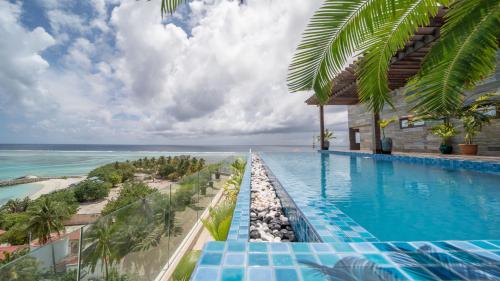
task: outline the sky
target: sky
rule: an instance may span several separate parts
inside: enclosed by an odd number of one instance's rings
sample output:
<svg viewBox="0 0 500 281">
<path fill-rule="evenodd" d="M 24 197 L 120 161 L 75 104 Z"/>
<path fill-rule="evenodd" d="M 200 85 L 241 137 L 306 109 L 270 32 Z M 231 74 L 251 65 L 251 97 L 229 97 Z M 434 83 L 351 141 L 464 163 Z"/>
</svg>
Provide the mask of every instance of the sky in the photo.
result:
<svg viewBox="0 0 500 281">
<path fill-rule="evenodd" d="M 321 4 L 321 0 L 248 0 L 241 6 L 238 1 L 218 0 L 192 1 L 173 15 L 162 19 L 160 11 L 160 0 L 92 0 L 84 1 L 62 0 L 39 0 L 17 1 L 0 0 L 0 143 L 149 144 L 269 144 L 310 145 L 319 131 L 318 108 L 303 103 L 312 93 L 290 93 L 286 86 L 287 68 L 309 18 Z M 325 123 L 337 137 L 335 144 L 342 145 L 347 142 L 347 109 L 342 106 L 326 107 Z"/>
</svg>

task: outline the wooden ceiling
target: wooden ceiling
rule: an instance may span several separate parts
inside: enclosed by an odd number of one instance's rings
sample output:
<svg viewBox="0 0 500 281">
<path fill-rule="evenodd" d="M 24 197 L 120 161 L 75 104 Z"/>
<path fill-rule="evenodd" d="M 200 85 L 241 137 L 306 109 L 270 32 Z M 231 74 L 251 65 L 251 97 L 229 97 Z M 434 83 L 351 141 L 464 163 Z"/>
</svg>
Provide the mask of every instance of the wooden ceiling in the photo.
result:
<svg viewBox="0 0 500 281">
<path fill-rule="evenodd" d="M 406 43 L 404 48 L 398 51 L 392 58 L 388 73 L 389 79 L 389 88 L 393 90 L 404 86 L 409 79 L 417 73 L 424 58 L 432 46 L 439 37 L 440 28 L 444 22 L 445 9 L 441 9 L 436 16 L 432 18 L 429 25 L 424 27 L 420 27 L 411 39 Z M 345 68 L 333 81 L 333 85 L 330 98 L 326 105 L 351 105 L 359 103 L 356 82 L 356 74 L 355 76 L 357 62 L 354 62 Z M 309 105 L 319 105 L 318 101 L 314 95 L 304 101 Z M 357 61 L 361 61 L 359 57 Z"/>
</svg>

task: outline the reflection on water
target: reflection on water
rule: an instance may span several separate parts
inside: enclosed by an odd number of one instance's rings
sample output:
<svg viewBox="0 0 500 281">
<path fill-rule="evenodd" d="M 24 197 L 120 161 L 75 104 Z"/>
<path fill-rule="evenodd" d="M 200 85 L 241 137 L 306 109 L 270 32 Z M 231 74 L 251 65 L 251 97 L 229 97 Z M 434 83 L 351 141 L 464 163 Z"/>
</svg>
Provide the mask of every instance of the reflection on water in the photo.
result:
<svg viewBox="0 0 500 281">
<path fill-rule="evenodd" d="M 500 232 L 500 175 L 487 174 L 468 171 L 444 169 L 437 167 L 394 161 L 385 161 L 332 154 L 328 155 L 317 153 L 266 153 L 266 158 L 272 160 L 273 165 L 279 165 L 286 171 L 285 175 L 304 183 L 314 195 L 306 198 L 311 202 L 310 206 L 320 198 L 332 203 L 379 239 L 385 241 L 448 240 L 497 239 Z"/>
</svg>

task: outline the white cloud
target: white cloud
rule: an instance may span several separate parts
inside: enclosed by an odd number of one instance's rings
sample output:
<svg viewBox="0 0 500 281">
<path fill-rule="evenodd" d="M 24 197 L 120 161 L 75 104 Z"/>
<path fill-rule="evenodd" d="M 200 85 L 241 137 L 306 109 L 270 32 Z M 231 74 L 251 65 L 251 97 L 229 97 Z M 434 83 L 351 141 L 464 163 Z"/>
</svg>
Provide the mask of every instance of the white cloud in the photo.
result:
<svg viewBox="0 0 500 281">
<path fill-rule="evenodd" d="M 10 112 L 15 111 L 20 105 L 29 113 L 33 111 L 38 111 L 40 105 L 42 106 L 46 105 L 46 91 L 41 85 L 40 76 L 45 70 L 49 68 L 49 63 L 41 57 L 40 53 L 55 43 L 54 39 L 43 28 L 39 27 L 31 31 L 27 30 L 18 23 L 18 19 L 21 13 L 21 9 L 20 5 L 2 1 L 0 3 L 0 39 L 0 61 L 2 62 L 0 66 L 0 110 Z"/>
<path fill-rule="evenodd" d="M 19 69 L 18 77 L 36 77 L 25 89 L 38 88 L 53 105 L 51 110 L 37 117 L 32 127 L 41 137 L 60 136 L 61 142 L 70 141 L 118 143 L 123 142 L 176 143 L 237 142 L 309 143 L 317 128 L 317 109 L 304 104 L 307 94 L 289 94 L 286 85 L 287 67 L 309 17 L 320 4 L 321 0 L 254 0 L 240 6 L 237 1 L 214 0 L 191 2 L 190 7 L 191 13 L 188 19 L 183 15 L 176 15 L 175 23 L 185 19 L 179 27 L 173 24 L 162 25 L 159 4 L 154 1 L 126 1 L 115 7 L 109 19 L 105 0 L 93 0 L 91 4 L 95 10 L 95 18 L 71 17 L 76 11 L 67 11 L 54 3 L 49 3 L 47 7 L 56 17 L 50 20 L 56 34 L 67 34 L 68 30 L 78 30 L 79 36 L 72 35 L 67 52 L 61 55 L 61 66 L 52 67 L 38 54 L 55 42 L 43 29 L 23 30 L 34 38 L 27 53 L 37 56 L 25 70 Z M 328 127 L 342 129 L 346 119 L 345 107 L 327 111 Z M 15 25 L 19 27 L 19 11 L 11 16 L 11 23 L 0 26 Z M 103 31 L 97 35 L 89 36 L 87 26 Z M 0 58 L 13 52 L 0 50 Z M 11 40 L 26 40 L 16 36 Z M 18 10 L 20 6 L 8 4 Z M 1 93 L 0 102 L 6 94 Z M 11 128 L 19 128 L 16 123 Z M 37 69 L 36 73 L 26 74 Z"/>
</svg>

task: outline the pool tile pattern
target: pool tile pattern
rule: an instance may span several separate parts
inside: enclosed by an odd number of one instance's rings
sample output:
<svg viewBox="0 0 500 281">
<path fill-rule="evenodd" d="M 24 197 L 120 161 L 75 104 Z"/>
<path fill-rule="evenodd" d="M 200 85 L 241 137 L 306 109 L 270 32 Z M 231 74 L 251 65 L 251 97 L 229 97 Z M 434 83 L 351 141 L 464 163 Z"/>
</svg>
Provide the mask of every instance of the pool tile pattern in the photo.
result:
<svg viewBox="0 0 500 281">
<path fill-rule="evenodd" d="M 287 218 L 288 218 L 296 236 L 296 241 L 309 242 L 320 242 L 321 240 L 320 236 L 303 214 L 300 209 L 291 198 L 287 191 L 285 189 L 267 166 L 264 165 L 267 174 L 272 183 L 275 188 L 277 194 L 280 199 L 282 207 Z"/>
<path fill-rule="evenodd" d="M 240 186 L 240 191 L 238 195 L 237 200 L 227 240 L 238 240 L 247 241 L 249 238 L 249 231 L 250 219 L 249 215 L 250 209 L 250 189 L 251 180 L 250 182 L 252 166 L 251 155 L 250 153 L 247 158 L 247 162 L 241 185 Z"/>
<path fill-rule="evenodd" d="M 291 281 L 344 280 L 343 276 L 357 274 L 360 280 L 370 280 L 374 278 L 378 280 L 500 280 L 500 240 L 454 241 L 378 242 L 376 238 L 335 207 L 319 200 L 307 205 L 307 190 L 302 183 L 290 175 L 279 177 L 281 172 L 279 166 L 274 167 L 271 162 L 272 170 L 268 170 L 273 180 L 285 210 L 292 214 L 291 221 L 295 220 L 294 229 L 302 235 L 301 239 L 309 243 L 278 243 L 248 242 L 251 164 L 247 165 L 227 242 L 210 242 L 206 244 L 191 279 L 195 281 L 216 280 L 232 281 L 241 280 Z M 323 243 L 311 243 L 320 239 Z M 287 186 L 294 187 L 286 190 Z"/>
<path fill-rule="evenodd" d="M 460 169 L 469 170 L 482 173 L 487 173 L 500 174 L 500 162 L 477 161 L 461 159 L 454 159 L 435 157 L 414 156 L 404 155 L 397 155 L 375 154 L 363 152 L 347 151 L 320 151 L 320 153 L 326 153 L 342 155 L 348 155 L 373 158 L 379 160 L 393 161 L 393 160 L 416 164 L 421 164 L 426 165 L 437 166 L 449 169 Z"/>
<path fill-rule="evenodd" d="M 321 243 L 275 243 L 234 241 L 222 242 L 210 242 L 206 244 L 195 271 L 192 277 L 193 281 L 220 280 L 297 280 L 301 281 L 316 280 L 329 280 L 327 275 L 320 274 L 321 269 L 335 277 L 341 278 L 343 274 L 362 274 L 365 279 L 374 276 L 382 277 L 382 280 L 498 280 L 500 276 L 500 241 L 484 240 L 480 241 L 448 241 L 426 242 L 355 242 L 347 243 L 343 242 Z"/>
<path fill-rule="evenodd" d="M 262 153 L 261 158 L 268 170 L 271 180 L 274 181 L 280 198 L 285 208 L 285 212 L 292 210 L 292 215 L 287 214 L 291 220 L 306 221 L 303 223 L 300 222 L 293 225 L 295 231 L 300 234 L 303 234 L 300 241 L 337 242 L 371 242 L 378 241 L 374 236 L 344 213 L 332 203 L 321 199 L 301 181 L 285 170 L 270 158 L 266 157 L 266 153 Z M 314 235 L 309 235 L 310 232 L 316 233 L 320 240 L 315 239 Z M 300 218 L 294 219 L 297 215 L 295 213 L 299 214 Z M 308 226 L 312 226 L 312 230 L 308 230 Z M 310 198 L 317 198 L 317 200 L 310 200 Z M 294 203 L 287 203 L 288 199 Z M 293 205 L 297 207 L 288 207 Z"/>
</svg>

